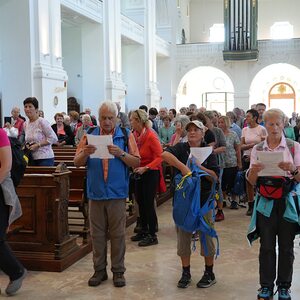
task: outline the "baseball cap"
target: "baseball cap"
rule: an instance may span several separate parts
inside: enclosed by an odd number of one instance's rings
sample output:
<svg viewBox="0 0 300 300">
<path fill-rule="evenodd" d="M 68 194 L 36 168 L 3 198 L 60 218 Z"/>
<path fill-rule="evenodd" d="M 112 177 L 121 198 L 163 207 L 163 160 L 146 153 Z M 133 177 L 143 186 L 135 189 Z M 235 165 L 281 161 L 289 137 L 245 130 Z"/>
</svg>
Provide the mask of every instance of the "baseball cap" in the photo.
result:
<svg viewBox="0 0 300 300">
<path fill-rule="evenodd" d="M 203 124 L 203 123 L 197 120 L 192 120 L 194 121 L 190 121 L 186 126 L 186 130 L 188 130 L 191 125 L 193 125 L 202 130 L 203 130 L 204 133 L 207 129 Z"/>
</svg>

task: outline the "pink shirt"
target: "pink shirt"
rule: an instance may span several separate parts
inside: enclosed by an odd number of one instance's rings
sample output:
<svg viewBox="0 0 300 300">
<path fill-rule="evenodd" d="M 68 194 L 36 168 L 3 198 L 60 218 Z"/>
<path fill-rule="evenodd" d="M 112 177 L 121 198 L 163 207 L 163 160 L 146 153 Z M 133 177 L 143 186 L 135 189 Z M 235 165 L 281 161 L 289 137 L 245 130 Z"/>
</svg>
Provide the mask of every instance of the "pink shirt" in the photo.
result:
<svg viewBox="0 0 300 300">
<path fill-rule="evenodd" d="M 249 127 L 244 127 L 242 130 L 242 136 L 240 136 L 245 138 L 245 144 L 257 143 L 255 144 L 257 144 L 261 142 L 263 136 L 264 138 L 267 136 L 267 132 L 264 126 L 258 125 L 258 126 L 253 128 Z M 246 149 L 248 150 L 244 150 L 243 155 L 250 155 L 252 149 Z"/>
<path fill-rule="evenodd" d="M 280 143 L 275 149 L 270 149 L 267 143 L 267 140 L 264 141 L 263 147 L 263 151 L 270 152 L 283 152 L 283 161 L 286 162 L 290 162 L 294 163 L 295 166 L 298 167 L 300 166 L 300 144 L 296 142 L 294 142 L 294 160 L 293 158 L 289 148 L 286 143 L 286 140 L 283 136 Z M 251 153 L 250 166 L 250 167 L 257 162 L 257 149 L 256 151 L 257 146 L 254 146 Z M 288 171 L 288 176 L 291 176 Z"/>
<path fill-rule="evenodd" d="M 10 146 L 10 142 L 6 133 L 1 127 L 0 129 L 0 147 Z"/>
</svg>

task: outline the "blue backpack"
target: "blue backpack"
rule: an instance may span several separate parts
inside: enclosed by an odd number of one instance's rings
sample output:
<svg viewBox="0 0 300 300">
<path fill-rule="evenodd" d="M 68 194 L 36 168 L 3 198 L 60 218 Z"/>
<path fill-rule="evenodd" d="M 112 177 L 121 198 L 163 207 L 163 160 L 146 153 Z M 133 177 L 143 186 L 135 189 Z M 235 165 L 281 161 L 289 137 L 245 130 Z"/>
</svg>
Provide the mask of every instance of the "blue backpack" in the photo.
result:
<svg viewBox="0 0 300 300">
<path fill-rule="evenodd" d="M 204 248 L 204 252 L 207 253 L 206 239 L 204 235 L 208 235 L 214 237 L 218 240 L 217 234 L 211 223 L 207 220 L 206 215 L 210 210 L 214 211 L 214 199 L 216 183 L 212 176 L 200 169 L 196 164 L 189 160 L 188 166 L 191 170 L 193 174 L 182 176 L 181 174 L 177 174 L 174 179 L 175 187 L 173 206 L 173 218 L 176 225 L 184 231 L 189 232 L 201 231 L 201 241 Z M 212 178 L 212 185 L 209 196 L 203 206 L 200 205 L 201 193 L 201 177 L 208 176 Z M 217 254 L 218 256 L 218 249 Z"/>
</svg>

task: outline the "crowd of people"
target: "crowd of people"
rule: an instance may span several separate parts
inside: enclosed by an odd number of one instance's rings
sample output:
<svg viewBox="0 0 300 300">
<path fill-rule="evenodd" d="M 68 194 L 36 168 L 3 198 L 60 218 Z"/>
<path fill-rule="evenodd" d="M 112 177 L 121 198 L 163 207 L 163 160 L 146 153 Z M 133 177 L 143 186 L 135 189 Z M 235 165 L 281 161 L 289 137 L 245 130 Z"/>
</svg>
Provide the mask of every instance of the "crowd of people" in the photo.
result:
<svg viewBox="0 0 300 300">
<path fill-rule="evenodd" d="M 234 192 L 235 180 L 239 171 L 244 171 L 246 178 L 245 182 L 248 205 L 247 215 L 252 217 L 248 236 L 250 241 L 260 237 L 261 244 L 259 257 L 260 269 L 260 290 L 257 298 L 267 300 L 273 296 L 275 279 L 280 299 L 291 300 L 289 290 L 292 280 L 293 258 L 293 240 L 299 229 L 298 223 L 289 221 L 285 216 L 292 192 L 294 201 L 300 201 L 300 190 L 296 185 L 300 180 L 300 119 L 295 112 L 289 119 L 280 109 L 269 109 L 267 112 L 265 103 L 258 103 L 245 112 L 239 108 L 235 108 L 223 115 L 214 110 L 208 110 L 195 104 L 180 108 L 179 113 L 173 108 L 148 108 L 145 104 L 127 114 L 120 111 L 120 104 L 109 101 L 103 102 L 99 109 L 98 123 L 89 108 L 82 112 L 56 113 L 52 125 L 43 118 L 36 98 L 30 97 L 24 100 L 24 110 L 27 120 L 23 120 L 17 107 L 13 108 L 10 122 L 6 122 L 4 129 L 8 135 L 19 139 L 31 152 L 30 166 L 50 166 L 54 164 L 54 153 L 51 146 L 76 146 L 75 166 L 87 166 L 87 196 L 89 200 L 89 211 L 90 225 L 93 249 L 94 274 L 88 281 L 89 286 L 96 286 L 108 278 L 107 269 L 107 243 L 109 235 L 111 246 L 111 270 L 113 274 L 113 282 L 116 287 L 126 286 L 124 261 L 125 251 L 126 200 L 129 192 L 134 194 L 140 227 L 130 239 L 140 247 L 154 246 L 159 243 L 155 198 L 157 192 L 166 190 L 163 175 L 163 161 L 174 168 L 173 174 L 190 175 L 188 164 L 192 147 L 212 147 L 212 152 L 199 167 L 217 181 L 216 212 L 211 211 L 205 216 L 212 225 L 225 219 L 223 208 L 227 204 L 232 209 L 239 209 L 239 198 Z M 266 167 L 259 160 L 258 151 L 283 152 L 283 160 L 276 166 L 285 173 L 283 177 L 291 180 L 290 188 L 279 201 L 268 201 L 257 191 L 263 184 L 258 174 Z M 191 241 L 197 238 L 197 233 L 186 232 L 177 227 L 177 253 L 181 260 L 182 270 L 181 277 L 177 284 L 178 288 L 186 288 L 191 282 L 190 264 L 191 248 Z M 212 237 L 207 236 L 207 252 L 201 246 L 201 254 L 204 258 L 205 272 L 196 285 L 200 288 L 209 287 L 217 282 L 213 269 L 216 250 Z M 91 158 L 97 147 L 88 143 L 87 134 L 98 135 L 111 135 L 113 143 L 108 146 L 108 151 L 114 158 Z M 5 263 L 1 256 L 0 267 L 10 278 L 12 284 L 18 280 L 18 288 L 25 273 L 24 268 L 18 266 L 20 277 L 5 270 Z M 5 248 L 5 231 L 8 225 L 8 213 L 5 213 L 5 224 L 1 224 L 0 249 Z M 205 179 L 201 192 L 201 201 L 207 201 L 210 184 L 205 185 Z M 278 237 L 279 253 L 278 273 L 276 278 L 276 237 Z M 261 207 L 265 200 L 268 205 L 268 211 Z M 2 160 L 7 153 L 2 152 L 1 163 L 2 171 Z M 129 191 L 130 182 L 133 182 L 133 189 Z M 7 147 L 7 142 L 3 142 L 3 148 Z M 0 194 L 2 203 L 6 199 Z M 287 146 L 293 144 L 292 151 Z"/>
</svg>

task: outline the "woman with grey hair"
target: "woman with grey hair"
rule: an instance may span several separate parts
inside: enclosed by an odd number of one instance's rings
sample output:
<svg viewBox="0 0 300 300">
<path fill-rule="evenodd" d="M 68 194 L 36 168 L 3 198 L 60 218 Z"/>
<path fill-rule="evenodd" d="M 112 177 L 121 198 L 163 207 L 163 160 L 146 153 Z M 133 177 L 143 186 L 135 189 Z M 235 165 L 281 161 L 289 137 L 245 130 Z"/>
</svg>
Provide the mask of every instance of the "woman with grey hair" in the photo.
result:
<svg viewBox="0 0 300 300">
<path fill-rule="evenodd" d="M 83 135 L 88 131 L 91 126 L 92 128 L 92 123 L 90 115 L 86 114 L 85 114 L 83 115 L 82 116 L 82 126 L 79 127 L 76 134 L 75 139 L 75 144 L 78 145 Z"/>
<path fill-rule="evenodd" d="M 178 115 L 180 116 L 176 117 L 174 122 L 175 128 L 175 132 L 172 136 L 170 141 L 170 145 L 173 146 L 180 142 L 187 142 L 187 135 L 186 126 L 190 121 L 189 117 L 185 115 Z"/>
<path fill-rule="evenodd" d="M 296 208 L 300 199 L 300 145 L 292 140 L 285 138 L 283 132 L 285 115 L 280 109 L 270 109 L 264 113 L 264 123 L 268 134 L 265 140 L 254 146 L 251 152 L 250 162 L 250 166 L 247 179 L 252 186 L 256 186 L 257 191 L 255 201 L 254 209 L 248 233 L 248 239 L 251 244 L 255 239 L 260 238 L 259 262 L 259 273 L 261 289 L 259 290 L 258 299 L 273 299 L 274 282 L 278 286 L 278 300 L 290 300 L 290 288 L 292 280 L 294 256 L 294 239 L 300 228 L 298 223 L 299 213 Z M 278 168 L 285 175 L 281 176 L 265 176 L 260 172 L 267 169 L 263 162 L 259 160 L 261 151 L 272 154 L 276 152 L 281 153 L 282 157 L 280 162 L 274 162 L 274 167 Z M 277 251 L 278 251 L 278 268 L 276 273 L 276 267 Z M 278 250 L 276 251 L 276 244 L 278 244 Z M 273 188 L 268 186 L 273 184 Z M 276 190 L 273 189 L 277 186 Z"/>
</svg>

